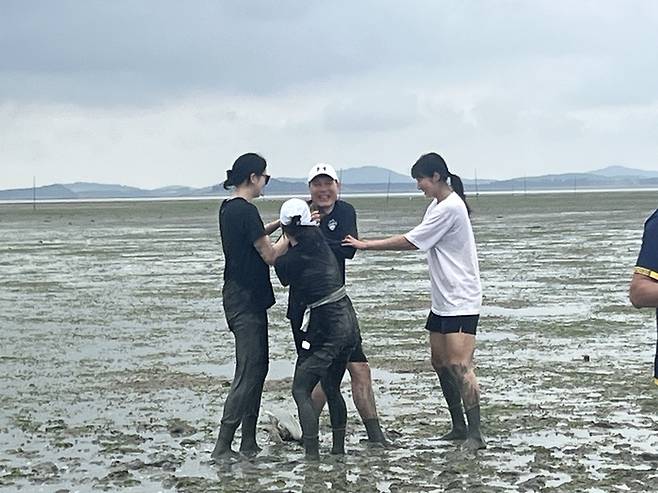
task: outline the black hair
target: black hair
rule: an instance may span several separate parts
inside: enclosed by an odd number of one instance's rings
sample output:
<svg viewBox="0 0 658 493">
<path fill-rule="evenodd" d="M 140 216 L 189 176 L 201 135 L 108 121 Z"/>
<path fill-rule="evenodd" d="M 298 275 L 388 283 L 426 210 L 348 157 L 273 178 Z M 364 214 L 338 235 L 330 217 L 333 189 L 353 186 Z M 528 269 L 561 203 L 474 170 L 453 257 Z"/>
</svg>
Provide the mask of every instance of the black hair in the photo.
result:
<svg viewBox="0 0 658 493">
<path fill-rule="evenodd" d="M 282 229 L 283 233 L 295 239 L 302 247 L 316 249 L 324 240 L 323 234 L 321 232 L 319 227 L 315 226 L 304 226 L 300 225 L 301 216 L 293 216 L 290 225 L 282 225 Z"/>
<path fill-rule="evenodd" d="M 226 171 L 227 178 L 223 183 L 223 187 L 227 190 L 231 187 L 235 187 L 241 185 L 251 178 L 251 174 L 262 175 L 265 171 L 267 163 L 263 157 L 255 153 L 246 153 L 237 158 L 233 165 L 231 170 Z"/>
<path fill-rule="evenodd" d="M 411 175 L 414 179 L 418 179 L 426 177 L 430 178 L 433 177 L 434 173 L 438 173 L 441 181 L 447 182 L 447 179 L 450 178 L 450 185 L 454 191 L 458 194 L 463 201 L 469 214 L 472 212 L 466 200 L 463 183 L 459 176 L 451 173 L 448 169 L 447 165 L 442 157 L 438 154 L 434 152 L 430 152 L 421 156 L 411 168 Z"/>
</svg>

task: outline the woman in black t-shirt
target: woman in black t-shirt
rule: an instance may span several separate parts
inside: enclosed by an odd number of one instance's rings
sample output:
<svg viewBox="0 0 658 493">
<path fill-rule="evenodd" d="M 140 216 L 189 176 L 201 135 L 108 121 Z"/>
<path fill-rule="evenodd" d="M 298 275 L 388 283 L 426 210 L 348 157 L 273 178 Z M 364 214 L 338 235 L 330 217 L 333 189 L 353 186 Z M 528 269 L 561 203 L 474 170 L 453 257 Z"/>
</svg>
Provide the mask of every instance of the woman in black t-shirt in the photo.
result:
<svg viewBox="0 0 658 493">
<path fill-rule="evenodd" d="M 268 236 L 280 226 L 279 220 L 264 226 L 257 209 L 251 201 L 260 195 L 270 177 L 265 173 L 267 163 L 260 155 L 249 153 L 239 157 L 227 174 L 227 179 L 224 183 L 224 188 L 236 187 L 232 196 L 221 203 L 219 214 L 219 226 L 225 262 L 224 283 L 222 294 L 224 311 L 228 326 L 235 338 L 236 365 L 234 378 L 224 407 L 218 439 L 211 455 L 214 460 L 238 456 L 230 447 L 237 428 L 242 425 L 240 453 L 249 456 L 255 456 L 260 450 L 256 442 L 256 429 L 263 386 L 268 369 L 268 323 L 266 310 L 275 303 L 269 276 L 269 265 L 273 265 L 277 257 L 286 251 L 288 243 L 284 237 L 273 246 Z"/>
<path fill-rule="evenodd" d="M 319 460 L 318 425 L 319 416 L 312 403 L 311 393 L 319 381 L 327 396 L 333 435 L 332 454 L 344 454 L 345 429 L 347 417 L 346 406 L 340 392 L 340 386 L 348 360 L 359 338 L 357 318 L 349 298 L 346 294 L 342 275 L 337 261 L 320 230 L 312 219 L 308 206 L 302 199 L 291 199 L 282 205 L 280 217 L 282 228 L 291 246 L 286 254 L 277 259 L 275 266 L 276 273 L 284 286 L 288 285 L 298 293 L 300 302 L 307 308 L 302 328 L 302 338 L 293 380 L 293 396 L 297 404 L 303 435 L 306 457 L 312 460 Z"/>
</svg>

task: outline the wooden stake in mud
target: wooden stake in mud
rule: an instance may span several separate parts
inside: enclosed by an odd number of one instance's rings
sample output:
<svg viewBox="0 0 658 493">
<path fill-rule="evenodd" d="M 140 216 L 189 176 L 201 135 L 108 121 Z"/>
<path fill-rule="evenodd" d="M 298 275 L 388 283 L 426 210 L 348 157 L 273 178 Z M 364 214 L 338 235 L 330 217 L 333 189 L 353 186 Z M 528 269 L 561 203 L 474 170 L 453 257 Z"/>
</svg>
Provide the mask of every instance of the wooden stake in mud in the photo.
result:
<svg viewBox="0 0 658 493">
<path fill-rule="evenodd" d="M 476 195 L 476 199 L 479 199 L 479 192 L 477 174 L 477 169 L 475 169 L 474 173 L 475 187 Z"/>
<path fill-rule="evenodd" d="M 389 169 L 388 176 L 387 188 L 386 197 L 386 207 L 388 207 L 389 203 L 390 184 L 391 182 L 391 172 Z"/>
<path fill-rule="evenodd" d="M 338 199 L 340 199 L 341 198 L 343 181 L 342 180 L 342 168 L 340 168 L 339 171 L 339 180 L 340 186 L 338 192 Z"/>
</svg>

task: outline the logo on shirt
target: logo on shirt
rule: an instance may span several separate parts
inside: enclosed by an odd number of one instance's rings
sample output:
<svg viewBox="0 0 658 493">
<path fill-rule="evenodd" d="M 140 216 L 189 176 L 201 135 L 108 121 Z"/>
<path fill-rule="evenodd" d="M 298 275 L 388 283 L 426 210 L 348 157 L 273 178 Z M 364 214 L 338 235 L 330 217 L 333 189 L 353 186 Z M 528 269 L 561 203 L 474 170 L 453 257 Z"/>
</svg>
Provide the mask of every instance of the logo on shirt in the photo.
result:
<svg viewBox="0 0 658 493">
<path fill-rule="evenodd" d="M 334 231 L 338 225 L 337 221 L 336 220 L 332 218 L 327 224 L 327 226 L 330 231 Z"/>
</svg>

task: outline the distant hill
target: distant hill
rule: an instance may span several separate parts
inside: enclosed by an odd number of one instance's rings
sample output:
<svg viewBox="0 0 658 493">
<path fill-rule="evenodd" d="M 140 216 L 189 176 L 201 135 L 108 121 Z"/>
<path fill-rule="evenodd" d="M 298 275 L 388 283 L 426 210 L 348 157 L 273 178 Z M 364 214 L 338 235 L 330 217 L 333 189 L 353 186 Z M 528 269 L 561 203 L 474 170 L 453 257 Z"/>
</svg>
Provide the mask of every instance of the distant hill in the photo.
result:
<svg viewBox="0 0 658 493">
<path fill-rule="evenodd" d="M 641 170 L 616 165 L 585 173 L 575 173 L 553 174 L 501 180 L 480 179 L 476 181 L 471 179 L 462 179 L 467 193 L 478 191 L 507 191 L 573 189 L 601 189 L 658 187 L 658 171 Z M 42 200 L 66 199 L 137 198 L 161 198 L 223 196 L 227 193 L 220 184 L 199 188 L 174 185 L 155 189 L 143 189 L 117 184 L 106 184 L 81 182 L 66 184 L 54 184 L 36 188 L 36 198 Z M 340 170 L 342 193 L 417 193 L 415 179 L 378 166 L 363 166 Z M 265 191 L 266 195 L 304 195 L 308 193 L 308 187 L 305 176 L 300 178 L 272 178 Z M 0 200 L 31 200 L 33 196 L 33 188 L 0 190 Z"/>
<path fill-rule="evenodd" d="M 340 169 L 336 169 L 341 182 L 345 184 L 382 183 L 411 183 L 415 181 L 409 176 L 401 174 L 385 168 L 376 166 L 369 165 L 360 167 Z M 277 180 L 288 183 L 301 183 L 306 186 L 306 177 L 298 178 L 284 177 Z"/>
<path fill-rule="evenodd" d="M 142 196 L 146 191 L 139 188 L 115 184 L 104 184 L 84 182 L 75 182 L 75 183 L 59 185 L 66 188 L 78 198 L 116 198 Z"/>
<path fill-rule="evenodd" d="M 654 178 L 658 178 L 658 171 L 652 171 L 630 168 L 617 165 L 609 166 L 605 168 L 589 172 L 589 173 L 602 176 L 611 177 L 633 177 Z"/>
<path fill-rule="evenodd" d="M 74 199 L 79 197 L 76 194 L 63 185 L 57 184 L 52 185 L 42 186 L 36 188 L 36 195 L 38 199 Z M 0 200 L 32 200 L 34 191 L 32 188 L 24 188 L 22 189 L 13 189 L 0 191 Z"/>
<path fill-rule="evenodd" d="M 389 183 L 416 183 L 409 175 L 404 175 L 381 167 L 373 166 L 362 166 L 364 167 L 350 168 L 339 171 L 342 183 L 347 184 L 380 183 L 384 184 Z"/>
<path fill-rule="evenodd" d="M 479 191 L 512 191 L 535 190 L 584 189 L 612 189 L 635 188 L 651 188 L 658 187 L 658 173 L 642 170 L 636 170 L 619 166 L 614 166 L 586 173 L 575 173 L 553 174 L 494 181 L 477 186 Z M 468 190 L 473 191 L 473 186 L 465 186 Z"/>
</svg>

